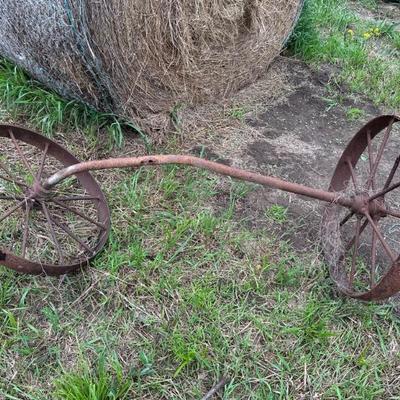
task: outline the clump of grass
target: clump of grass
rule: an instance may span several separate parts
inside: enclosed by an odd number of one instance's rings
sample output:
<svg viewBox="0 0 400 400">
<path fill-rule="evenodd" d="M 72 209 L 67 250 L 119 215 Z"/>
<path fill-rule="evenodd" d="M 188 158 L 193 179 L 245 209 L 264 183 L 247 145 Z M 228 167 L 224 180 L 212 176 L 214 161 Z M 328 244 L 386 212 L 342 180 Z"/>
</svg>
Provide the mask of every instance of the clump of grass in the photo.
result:
<svg viewBox="0 0 400 400">
<path fill-rule="evenodd" d="M 74 100 L 66 100 L 54 92 L 45 88 L 26 74 L 23 70 L 5 59 L 0 59 L 0 100 L 13 118 L 27 120 L 43 133 L 47 135 L 53 134 L 57 129 L 70 130 L 80 130 L 89 135 L 94 136 L 101 131 L 107 131 L 112 145 L 122 146 L 124 136 L 123 132 L 127 129 L 142 133 L 137 125 L 132 122 L 123 119 L 111 113 L 102 113 L 84 104 Z"/>
<path fill-rule="evenodd" d="M 200 363 L 205 361 L 206 355 L 206 350 L 200 348 L 200 346 L 197 342 L 201 342 L 201 335 L 199 339 L 196 331 L 186 339 L 180 332 L 174 332 L 171 336 L 170 340 L 171 344 L 170 344 L 172 352 L 179 365 L 172 376 L 176 377 L 179 375 L 188 367 L 193 363 L 198 362 Z"/>
<path fill-rule="evenodd" d="M 56 381 L 55 385 L 56 387 L 54 395 L 56 399 L 63 400 L 122 400 L 126 399 L 132 383 L 130 379 L 124 376 L 122 366 L 116 360 L 111 367 L 107 367 L 104 357 L 100 357 L 95 368 L 90 367 L 86 362 L 81 365 L 78 371 L 74 372 L 65 372 L 63 376 Z"/>
<path fill-rule="evenodd" d="M 279 224 L 284 224 L 287 220 L 287 208 L 284 207 L 277 204 L 275 204 L 268 208 L 265 213 L 267 217 L 268 218 L 275 222 Z"/>
<path fill-rule="evenodd" d="M 230 118 L 236 119 L 242 122 L 243 122 L 246 112 L 246 111 L 243 107 L 239 106 L 236 106 L 227 111 L 229 112 L 227 113 Z"/>
<path fill-rule="evenodd" d="M 398 50 L 399 32 L 395 30 L 394 23 L 386 21 L 363 20 L 352 8 L 349 0 L 308 0 L 305 4 L 303 13 L 289 43 L 289 50 L 295 55 L 310 63 L 329 63 L 339 66 L 341 70 L 338 74 L 339 82 L 347 84 L 353 91 L 367 95 L 378 105 L 385 105 L 397 109 L 400 105 L 400 93 L 397 89 L 400 84 L 400 59 Z M 372 1 L 368 1 L 370 8 L 374 5 Z"/>
<path fill-rule="evenodd" d="M 354 121 L 359 119 L 364 116 L 365 112 L 361 109 L 355 107 L 351 107 L 346 111 L 346 115 L 349 121 Z"/>
<path fill-rule="evenodd" d="M 12 296 L 15 290 L 15 284 L 11 278 L 3 278 L 0 287 L 0 309 L 1 311 L 3 307 L 5 307 L 11 302 Z"/>
<path fill-rule="evenodd" d="M 325 346 L 328 342 L 330 337 L 334 336 L 334 332 L 329 329 L 329 322 L 333 316 L 328 314 L 333 312 L 330 307 L 326 307 L 318 301 L 311 299 L 305 306 L 300 316 L 299 325 L 293 328 L 288 328 L 288 333 L 292 333 L 299 338 L 299 342 L 303 345 L 310 346 L 314 346 L 320 344 Z M 328 311 L 324 309 L 328 308 Z"/>
</svg>

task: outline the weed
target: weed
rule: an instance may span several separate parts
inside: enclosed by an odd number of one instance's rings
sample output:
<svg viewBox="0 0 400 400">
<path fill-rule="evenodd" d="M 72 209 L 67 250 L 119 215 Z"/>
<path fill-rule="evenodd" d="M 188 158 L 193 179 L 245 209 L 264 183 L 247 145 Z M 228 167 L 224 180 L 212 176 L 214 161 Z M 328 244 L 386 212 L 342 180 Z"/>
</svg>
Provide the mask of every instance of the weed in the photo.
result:
<svg viewBox="0 0 400 400">
<path fill-rule="evenodd" d="M 175 357 L 179 363 L 179 365 L 174 373 L 174 377 L 176 377 L 188 366 L 196 361 L 201 361 L 206 357 L 205 349 L 201 349 L 196 342 L 194 335 L 186 339 L 182 334 L 178 332 L 174 332 L 171 338 L 171 349 Z"/>
<path fill-rule="evenodd" d="M 197 221 L 199 230 L 205 235 L 210 238 L 217 229 L 221 222 L 220 219 L 208 211 L 205 211 L 200 213 L 197 217 Z"/>
<path fill-rule="evenodd" d="M 327 107 L 326 110 L 329 111 L 334 108 L 338 106 L 341 103 L 335 98 L 321 98 L 327 103 Z"/>
<path fill-rule="evenodd" d="M 49 305 L 51 306 L 44 307 L 42 311 L 43 314 L 46 318 L 54 331 L 58 331 L 60 328 L 60 322 L 59 315 L 57 311 L 54 306 L 55 305 Z"/>
<path fill-rule="evenodd" d="M 287 208 L 276 204 L 269 207 L 266 211 L 266 217 L 279 224 L 284 224 L 287 220 Z"/>
<path fill-rule="evenodd" d="M 3 279 L 0 285 L 0 309 L 7 306 L 10 303 L 14 293 L 15 289 L 15 284 L 12 278 L 8 276 L 8 278 Z"/>
<path fill-rule="evenodd" d="M 55 398 L 62 400 L 121 400 L 126 399 L 132 383 L 130 378 L 123 376 L 122 367 L 119 363 L 114 361 L 111 367 L 107 368 L 104 356 L 100 357 L 95 366 L 93 367 L 84 362 L 80 366 L 79 371 L 75 372 L 65 372 L 55 383 Z"/>
<path fill-rule="evenodd" d="M 302 275 L 302 271 L 303 267 L 295 262 L 289 258 L 284 258 L 278 262 L 277 267 L 275 278 L 276 283 L 281 286 L 288 287 L 293 287 L 298 286 L 301 281 L 300 279 Z"/>
<path fill-rule="evenodd" d="M 392 38 L 394 45 L 397 51 L 398 50 L 399 52 L 400 48 L 400 32 L 397 32 L 393 33 L 393 38 Z"/>
<path fill-rule="evenodd" d="M 228 116 L 232 118 L 236 119 L 240 121 L 243 121 L 246 113 L 246 111 L 243 107 L 238 106 L 231 108 L 228 112 Z"/>
<path fill-rule="evenodd" d="M 326 314 L 327 312 L 324 307 L 323 302 L 322 304 L 318 301 L 311 299 L 306 305 L 303 311 L 300 322 L 300 326 L 293 328 L 289 328 L 287 331 L 298 336 L 302 344 L 311 345 L 319 344 L 326 345 L 330 337 L 334 336 L 334 334 L 328 327 L 328 318 Z"/>
<path fill-rule="evenodd" d="M 179 131 L 181 128 L 182 122 L 179 114 L 180 112 L 184 107 L 184 105 L 182 104 L 178 104 L 174 106 L 170 113 L 170 115 L 171 121 L 174 126 L 176 131 Z"/>
<path fill-rule="evenodd" d="M 367 9 L 374 10 L 376 9 L 378 5 L 377 0 L 358 0 L 360 4 L 367 8 Z"/>
<path fill-rule="evenodd" d="M 346 112 L 347 119 L 350 121 L 354 121 L 359 119 L 363 117 L 365 113 L 364 111 L 358 108 L 349 108 Z"/>
</svg>

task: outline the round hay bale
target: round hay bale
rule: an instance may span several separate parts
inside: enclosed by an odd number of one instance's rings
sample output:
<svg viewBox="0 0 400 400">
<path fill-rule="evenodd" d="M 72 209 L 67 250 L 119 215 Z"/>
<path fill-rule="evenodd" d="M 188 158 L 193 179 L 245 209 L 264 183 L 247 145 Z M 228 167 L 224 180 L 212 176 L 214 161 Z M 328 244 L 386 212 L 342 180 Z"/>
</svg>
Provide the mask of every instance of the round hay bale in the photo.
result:
<svg viewBox="0 0 400 400">
<path fill-rule="evenodd" d="M 302 0 L 85 0 L 0 0 L 0 54 L 20 65 L 36 78 L 65 96 L 81 100 L 103 111 L 108 111 L 133 119 L 145 119 L 154 114 L 169 112 L 178 104 L 193 104 L 227 96 L 257 79 L 278 54 L 293 28 L 302 6 Z"/>
</svg>

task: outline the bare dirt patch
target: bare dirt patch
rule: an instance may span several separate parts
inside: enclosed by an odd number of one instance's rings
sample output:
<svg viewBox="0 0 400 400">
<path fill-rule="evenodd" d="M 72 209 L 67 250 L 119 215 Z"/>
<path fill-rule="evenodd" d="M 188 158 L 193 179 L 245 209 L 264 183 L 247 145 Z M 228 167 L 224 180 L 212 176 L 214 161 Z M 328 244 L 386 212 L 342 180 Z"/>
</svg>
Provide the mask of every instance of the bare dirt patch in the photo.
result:
<svg viewBox="0 0 400 400">
<path fill-rule="evenodd" d="M 258 82 L 257 96 L 251 96 L 252 86 L 242 92 L 221 110 L 213 110 L 208 115 L 203 111 L 203 119 L 207 124 L 196 126 L 196 131 L 191 133 L 196 143 L 190 150 L 197 155 L 202 147 L 204 155 L 237 166 L 280 177 L 284 179 L 318 188 L 327 188 L 335 166 L 347 143 L 363 124 L 383 112 L 365 99 L 346 93 L 346 88 L 336 86 L 336 93 L 340 93 L 341 103 L 333 105 L 332 90 L 327 86 L 333 84 L 333 71 L 331 67 L 323 67 L 314 70 L 302 63 L 281 57 L 276 63 L 263 81 Z M 284 238 L 290 239 L 298 249 L 304 249 L 315 242 L 318 235 L 321 204 L 303 197 L 266 188 L 257 188 L 238 203 L 239 216 L 255 227 L 267 226 L 279 233 Z M 264 212 L 274 203 L 288 208 L 287 222 L 278 226 L 269 222 Z M 356 108 L 362 110 L 362 117 L 356 121 L 350 121 L 346 113 L 349 108 Z M 234 106 L 246 111 L 241 121 L 236 118 L 229 117 L 229 109 Z M 262 86 L 265 97 L 259 96 Z M 221 196 L 217 202 L 221 205 Z"/>
<path fill-rule="evenodd" d="M 388 20 L 398 21 L 399 17 L 400 4 L 381 1 L 378 7 L 374 8 L 367 8 L 361 5 L 359 2 L 355 1 L 350 3 L 352 9 L 353 9 L 364 19 L 369 19 L 373 20 L 374 19 Z"/>
</svg>

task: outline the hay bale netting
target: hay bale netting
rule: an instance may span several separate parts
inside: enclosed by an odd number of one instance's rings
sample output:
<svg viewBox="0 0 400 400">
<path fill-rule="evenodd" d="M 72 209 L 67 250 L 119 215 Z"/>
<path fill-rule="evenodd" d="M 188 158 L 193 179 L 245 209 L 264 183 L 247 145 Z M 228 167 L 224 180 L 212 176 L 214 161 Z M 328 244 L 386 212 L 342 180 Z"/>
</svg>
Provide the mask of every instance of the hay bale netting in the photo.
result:
<svg viewBox="0 0 400 400">
<path fill-rule="evenodd" d="M 109 111 L 134 119 L 145 119 L 154 114 L 170 112 L 177 103 L 192 104 L 226 96 L 257 79 L 279 52 L 291 31 L 301 9 L 303 0 L 67 0 L 0 0 L 0 53 L 20 65 L 32 75 L 64 96 L 81 100 L 103 111 Z"/>
</svg>

